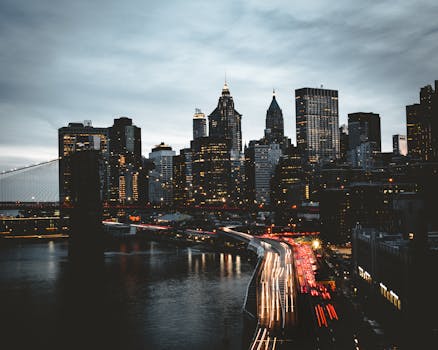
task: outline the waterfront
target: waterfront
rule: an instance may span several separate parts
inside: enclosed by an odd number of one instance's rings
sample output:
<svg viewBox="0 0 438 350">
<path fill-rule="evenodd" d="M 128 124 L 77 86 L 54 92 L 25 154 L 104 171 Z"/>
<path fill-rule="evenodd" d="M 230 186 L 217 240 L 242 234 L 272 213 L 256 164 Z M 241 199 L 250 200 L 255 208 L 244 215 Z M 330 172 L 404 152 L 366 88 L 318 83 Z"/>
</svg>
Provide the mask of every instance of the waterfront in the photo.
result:
<svg viewBox="0 0 438 350">
<path fill-rule="evenodd" d="M 68 241 L 11 245 L 0 248 L 0 295 L 2 344 L 8 343 L 7 348 L 50 348 L 83 347 L 141 349 L 241 349 L 247 346 L 242 306 L 247 286 L 254 267 L 243 256 L 202 251 L 202 249 L 184 248 L 153 242 L 142 242 L 122 243 L 106 252 L 99 268 L 82 267 L 73 269 L 68 258 Z"/>
</svg>

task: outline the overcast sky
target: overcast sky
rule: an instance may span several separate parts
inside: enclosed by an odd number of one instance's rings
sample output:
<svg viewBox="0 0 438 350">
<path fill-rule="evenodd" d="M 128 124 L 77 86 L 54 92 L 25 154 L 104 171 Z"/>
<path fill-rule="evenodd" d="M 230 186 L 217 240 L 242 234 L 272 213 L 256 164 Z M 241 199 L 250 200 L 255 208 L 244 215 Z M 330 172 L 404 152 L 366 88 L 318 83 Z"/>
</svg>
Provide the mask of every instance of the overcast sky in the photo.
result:
<svg viewBox="0 0 438 350">
<path fill-rule="evenodd" d="M 192 135 L 192 115 L 198 106 L 207 116 L 216 106 L 226 74 L 236 108 L 242 115 L 243 141 L 262 138 L 266 111 L 274 88 L 285 119 L 285 133 L 295 142 L 295 117 L 294 90 L 303 87 L 323 87 L 339 90 L 340 124 L 346 122 L 348 113 L 362 111 L 378 112 L 381 117 L 383 150 L 391 150 L 391 134 L 405 134 L 405 105 L 418 101 L 419 88 L 438 79 L 438 0 L 381 1 L 322 0 L 318 1 L 270 0 L 238 1 L 177 0 L 147 1 L 88 1 L 0 0 L 0 170 L 57 158 L 57 129 L 74 121 L 92 120 L 94 126 L 111 126 L 114 117 L 129 116 L 142 130 L 142 153 L 147 156 L 152 146 L 164 140 L 177 150 L 188 146 Z"/>
</svg>

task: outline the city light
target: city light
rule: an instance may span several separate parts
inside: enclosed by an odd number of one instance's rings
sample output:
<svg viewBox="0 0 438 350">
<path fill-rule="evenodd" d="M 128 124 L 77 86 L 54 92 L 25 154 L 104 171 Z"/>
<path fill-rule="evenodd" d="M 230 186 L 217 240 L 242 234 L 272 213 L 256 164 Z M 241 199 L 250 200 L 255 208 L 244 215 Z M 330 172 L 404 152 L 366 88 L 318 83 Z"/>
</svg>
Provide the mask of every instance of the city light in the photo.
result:
<svg viewBox="0 0 438 350">
<path fill-rule="evenodd" d="M 315 251 L 316 250 L 320 249 L 321 245 L 321 243 L 318 239 L 314 239 L 312 242 L 312 247 Z"/>
</svg>

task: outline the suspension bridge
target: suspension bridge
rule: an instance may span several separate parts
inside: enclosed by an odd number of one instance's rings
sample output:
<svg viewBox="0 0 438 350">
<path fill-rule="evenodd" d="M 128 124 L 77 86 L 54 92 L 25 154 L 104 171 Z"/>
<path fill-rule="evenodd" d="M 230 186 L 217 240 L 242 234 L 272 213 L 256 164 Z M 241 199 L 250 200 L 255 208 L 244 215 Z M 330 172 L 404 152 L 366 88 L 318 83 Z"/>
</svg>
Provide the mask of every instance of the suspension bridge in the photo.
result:
<svg viewBox="0 0 438 350">
<path fill-rule="evenodd" d="M 30 203 L 37 203 L 41 202 L 48 203 L 59 202 L 58 176 L 59 168 L 59 159 L 52 160 L 37 164 L 9 170 L 0 173 L 0 203 L 15 203 L 19 202 Z"/>
</svg>

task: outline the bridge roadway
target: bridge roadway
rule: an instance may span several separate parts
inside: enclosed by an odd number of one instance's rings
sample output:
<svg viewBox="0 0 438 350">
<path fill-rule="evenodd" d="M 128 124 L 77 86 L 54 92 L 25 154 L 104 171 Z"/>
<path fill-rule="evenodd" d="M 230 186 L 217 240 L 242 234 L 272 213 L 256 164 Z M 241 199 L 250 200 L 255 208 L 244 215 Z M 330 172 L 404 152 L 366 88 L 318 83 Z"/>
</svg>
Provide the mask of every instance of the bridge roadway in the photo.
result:
<svg viewBox="0 0 438 350">
<path fill-rule="evenodd" d="M 248 249 L 255 251 L 262 260 L 258 274 L 257 287 L 257 319 L 258 323 L 253 340 L 250 346 L 250 350 L 263 349 L 278 349 L 279 346 L 286 341 L 285 336 L 286 332 L 292 328 L 297 323 L 295 275 L 293 260 L 293 253 L 292 249 L 288 244 L 265 238 L 258 238 L 248 234 L 234 230 L 233 227 L 223 227 L 219 229 L 225 234 L 234 238 L 248 243 Z"/>
</svg>

